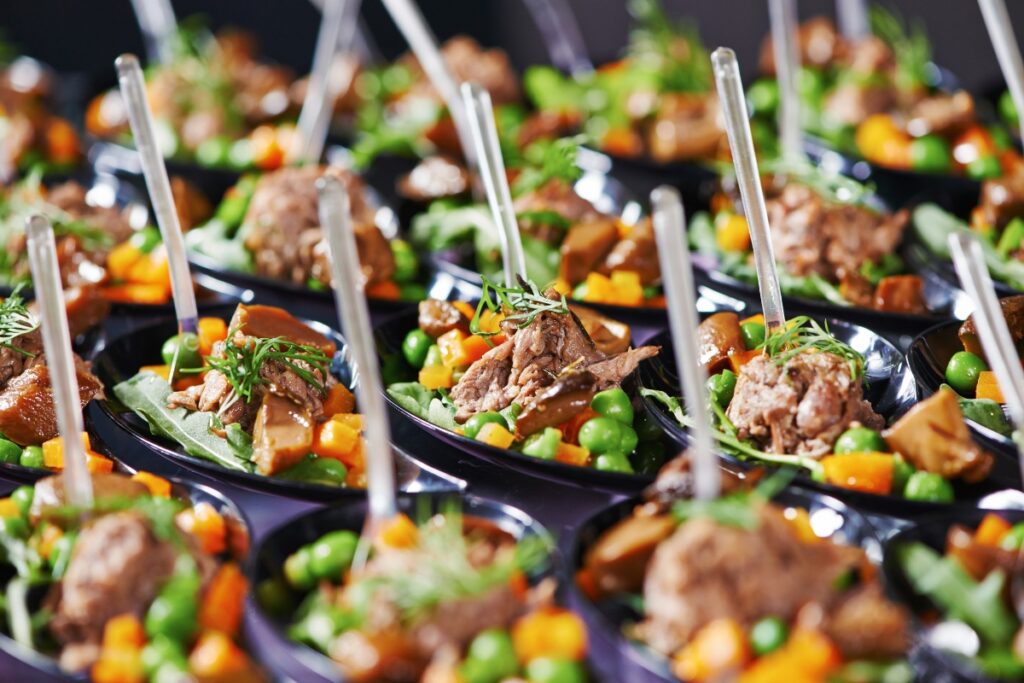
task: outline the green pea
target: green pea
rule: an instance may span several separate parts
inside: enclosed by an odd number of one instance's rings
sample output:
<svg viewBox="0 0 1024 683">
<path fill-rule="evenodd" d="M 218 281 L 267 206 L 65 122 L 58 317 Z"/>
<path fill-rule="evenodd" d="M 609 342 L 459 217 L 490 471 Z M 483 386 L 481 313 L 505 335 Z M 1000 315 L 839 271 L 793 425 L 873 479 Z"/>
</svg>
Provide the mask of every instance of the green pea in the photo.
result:
<svg viewBox="0 0 1024 683">
<path fill-rule="evenodd" d="M 340 578 L 350 565 L 354 557 L 358 543 L 358 536 L 350 531 L 334 531 L 323 536 L 311 545 L 309 569 L 316 579 L 333 579 Z"/>
<path fill-rule="evenodd" d="M 1024 521 L 1013 526 L 1004 536 L 1000 543 L 1000 547 L 1009 551 L 1018 551 L 1024 543 Z"/>
<path fill-rule="evenodd" d="M 1002 166 L 998 158 L 994 156 L 982 156 L 969 163 L 966 170 L 969 177 L 978 180 L 983 180 L 996 178 L 1002 175 Z"/>
<path fill-rule="evenodd" d="M 428 348 L 423 365 L 426 368 L 439 366 L 443 364 L 440 349 L 437 344 L 433 344 Z"/>
<path fill-rule="evenodd" d="M 332 486 L 344 486 L 348 475 L 348 470 L 344 464 L 337 460 L 330 458 L 321 458 L 311 455 L 285 471 L 277 475 L 281 479 Z"/>
<path fill-rule="evenodd" d="M 0 462 L 17 464 L 20 460 L 22 447 L 10 440 L 0 437 Z"/>
<path fill-rule="evenodd" d="M 556 428 L 548 427 L 541 432 L 536 433 L 529 436 L 524 443 L 522 450 L 524 454 L 547 460 L 551 460 L 555 458 L 562 436 L 562 432 Z"/>
<path fill-rule="evenodd" d="M 634 471 L 629 459 L 621 453 L 605 453 L 597 457 L 594 462 L 595 469 L 602 471 L 626 473 L 632 474 Z"/>
<path fill-rule="evenodd" d="M 147 226 L 135 232 L 129 240 L 130 244 L 144 254 L 148 254 L 157 246 L 162 242 L 161 234 L 157 228 L 153 226 Z"/>
<path fill-rule="evenodd" d="M 539 657 L 530 661 L 525 668 L 526 679 L 532 683 L 584 683 L 587 679 L 586 674 L 580 663 L 564 659 L 559 659 L 547 657 Z"/>
<path fill-rule="evenodd" d="M 998 103 L 998 108 L 1002 118 L 1013 125 L 1017 125 L 1018 119 L 1018 115 L 1013 98 L 1009 91 L 1004 91 L 1000 97 Z"/>
<path fill-rule="evenodd" d="M 657 441 L 660 442 L 663 434 L 662 429 L 654 418 L 648 412 L 642 412 L 634 422 L 634 427 L 641 442 Z"/>
<path fill-rule="evenodd" d="M 620 422 L 609 417 L 599 416 L 586 421 L 580 429 L 578 437 L 580 445 L 596 455 L 617 452 L 621 452 L 622 431 Z"/>
<path fill-rule="evenodd" d="M 709 394 L 714 401 L 722 408 L 727 408 L 731 401 L 736 387 L 737 375 L 730 370 L 727 369 L 708 378 L 707 385 Z"/>
<path fill-rule="evenodd" d="M 758 322 L 744 322 L 740 327 L 742 339 L 747 350 L 754 350 L 764 344 L 766 336 L 766 326 Z"/>
<path fill-rule="evenodd" d="M 837 440 L 833 450 L 835 454 L 840 454 L 874 452 L 887 452 L 888 447 L 885 441 L 877 431 L 864 427 L 853 427 L 842 433 Z"/>
<path fill-rule="evenodd" d="M 498 681 L 508 677 L 518 674 L 519 662 L 510 635 L 506 630 L 494 628 L 486 630 L 477 635 L 470 644 L 467 653 L 467 659 L 487 665 L 484 669 L 473 673 L 484 674 L 484 678 L 475 680 Z"/>
<path fill-rule="evenodd" d="M 967 351 L 959 351 L 951 357 L 946 367 L 945 376 L 946 380 L 954 390 L 962 395 L 967 396 L 974 394 L 980 373 L 989 369 L 983 358 Z"/>
<path fill-rule="evenodd" d="M 640 474 L 653 475 L 657 473 L 665 461 L 666 449 L 663 443 L 660 441 L 651 441 L 641 442 L 638 446 L 635 453 L 631 458 L 634 471 Z"/>
<path fill-rule="evenodd" d="M 778 107 L 780 96 L 778 82 L 774 79 L 765 78 L 755 81 L 750 87 L 747 96 L 747 101 L 753 109 L 755 115 L 769 115 L 774 113 Z"/>
<path fill-rule="evenodd" d="M 216 136 L 205 140 L 197 147 L 195 154 L 196 159 L 201 165 L 212 167 L 221 167 L 229 165 L 232 145 L 232 141 L 223 136 Z"/>
<path fill-rule="evenodd" d="M 154 638 L 143 647 L 141 656 L 143 669 L 147 676 L 153 677 L 160 668 L 169 663 L 182 667 L 182 670 L 187 671 L 187 658 L 181 644 L 163 635 Z"/>
<path fill-rule="evenodd" d="M 776 617 L 766 617 L 756 622 L 752 627 L 749 635 L 751 647 L 755 654 L 762 656 L 772 652 L 783 646 L 788 638 L 788 627 L 784 621 Z"/>
<path fill-rule="evenodd" d="M 34 498 L 34 487 L 25 485 L 18 487 L 12 492 L 11 497 L 19 509 L 22 516 L 27 517 Z"/>
<path fill-rule="evenodd" d="M 312 556 L 311 547 L 307 545 L 300 548 L 286 559 L 284 565 L 284 575 L 289 584 L 294 588 L 301 590 L 307 590 L 315 584 L 315 578 L 312 572 L 311 565 Z"/>
<path fill-rule="evenodd" d="M 901 494 L 904 490 L 909 479 L 917 470 L 901 456 L 897 454 L 893 460 L 893 476 L 891 490 L 895 495 Z"/>
<path fill-rule="evenodd" d="M 234 142 L 231 147 L 228 159 L 230 167 L 236 170 L 243 171 L 250 169 L 253 165 L 253 150 L 251 142 L 247 139 L 243 138 Z"/>
<path fill-rule="evenodd" d="M 630 425 L 622 424 L 620 428 L 621 435 L 619 444 L 620 452 L 627 456 L 633 453 L 637 447 L 639 439 L 635 430 Z"/>
<path fill-rule="evenodd" d="M 186 369 L 197 369 L 202 367 L 203 360 L 199 350 L 199 343 L 198 336 L 191 332 L 186 332 L 179 335 L 175 335 L 167 339 L 162 346 L 161 355 L 166 365 L 173 365 L 178 371 Z"/>
<path fill-rule="evenodd" d="M 393 278 L 396 282 L 408 282 L 412 280 L 417 276 L 419 263 L 416 254 L 409 243 L 403 240 L 397 239 L 390 240 L 390 246 L 395 264 L 395 270 Z"/>
<path fill-rule="evenodd" d="M 23 449 L 19 460 L 19 464 L 24 467 L 35 468 L 44 468 L 44 461 L 42 447 L 33 445 Z"/>
<path fill-rule="evenodd" d="M 409 365 L 416 369 L 423 368 L 429 350 L 433 344 L 433 339 L 422 330 L 417 328 L 412 330 L 407 334 L 402 343 L 402 353 Z"/>
<path fill-rule="evenodd" d="M 917 171 L 936 173 L 948 172 L 951 167 L 951 153 L 948 143 L 941 137 L 934 135 L 928 135 L 916 139 L 911 142 L 910 149 L 911 167 Z"/>
<path fill-rule="evenodd" d="M 482 428 L 487 424 L 491 423 L 498 424 L 507 428 L 508 424 L 503 416 L 496 412 L 488 411 L 487 412 L 477 413 L 470 417 L 463 426 L 465 436 L 472 438 L 476 438 Z"/>
<path fill-rule="evenodd" d="M 903 495 L 910 500 L 938 503 L 952 503 L 955 497 L 953 488 L 949 481 L 937 474 L 923 471 L 917 471 L 909 477 Z"/>
<path fill-rule="evenodd" d="M 194 590 L 190 595 L 183 593 L 179 593 L 176 586 L 170 586 L 172 590 L 164 590 L 151 604 L 145 615 L 145 632 L 152 638 L 162 635 L 179 642 L 186 642 L 198 630 L 196 598 Z"/>
<path fill-rule="evenodd" d="M 631 400 L 627 393 L 619 387 L 615 387 L 597 393 L 591 401 L 591 406 L 595 411 L 604 416 L 615 419 L 626 425 L 632 425 L 634 417 L 634 411 Z"/>
</svg>

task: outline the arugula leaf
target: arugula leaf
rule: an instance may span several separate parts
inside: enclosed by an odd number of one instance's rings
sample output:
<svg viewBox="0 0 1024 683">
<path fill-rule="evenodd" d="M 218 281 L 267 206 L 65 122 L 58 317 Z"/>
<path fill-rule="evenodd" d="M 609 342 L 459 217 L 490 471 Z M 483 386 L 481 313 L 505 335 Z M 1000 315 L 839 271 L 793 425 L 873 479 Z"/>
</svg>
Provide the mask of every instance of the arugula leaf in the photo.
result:
<svg viewBox="0 0 1024 683">
<path fill-rule="evenodd" d="M 973 421 L 1006 437 L 1012 437 L 1013 428 L 1006 416 L 1001 405 L 995 401 L 988 399 L 967 398 L 960 395 L 948 384 L 942 383 L 939 390 L 946 390 L 954 392 L 957 396 L 960 408 L 964 418 Z"/>
<path fill-rule="evenodd" d="M 164 436 L 180 444 L 189 455 L 210 460 L 228 469 L 249 472 L 254 471 L 254 464 L 239 457 L 237 447 L 210 431 L 212 413 L 200 412 L 190 412 L 183 408 L 167 408 L 167 399 L 171 392 L 171 387 L 164 379 L 152 373 L 143 372 L 115 386 L 114 393 L 125 406 L 146 420 L 153 432 Z"/>
<path fill-rule="evenodd" d="M 418 382 L 394 383 L 387 388 L 388 395 L 405 410 L 431 423 L 450 431 L 454 431 L 457 426 L 454 420 L 455 411 L 454 406 L 437 397 L 435 392 L 428 389 Z"/>
<path fill-rule="evenodd" d="M 913 222 L 915 233 L 929 251 L 947 260 L 951 258 L 948 243 L 948 237 L 958 231 L 963 231 L 975 234 L 966 223 L 934 204 L 922 204 L 913 211 Z M 1011 258 L 1003 258 L 989 241 L 979 240 L 986 263 L 993 278 L 1000 280 L 1017 289 L 1024 290 L 1024 261 Z"/>
</svg>

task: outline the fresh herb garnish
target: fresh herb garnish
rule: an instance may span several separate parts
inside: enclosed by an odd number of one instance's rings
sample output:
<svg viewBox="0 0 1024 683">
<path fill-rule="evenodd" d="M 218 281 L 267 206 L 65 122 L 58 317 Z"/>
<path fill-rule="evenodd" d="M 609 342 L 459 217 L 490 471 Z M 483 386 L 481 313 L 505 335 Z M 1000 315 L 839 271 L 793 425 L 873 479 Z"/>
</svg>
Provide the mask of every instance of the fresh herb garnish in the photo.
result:
<svg viewBox="0 0 1024 683">
<path fill-rule="evenodd" d="M 864 373 L 864 359 L 861 354 L 848 345 L 836 339 L 828 330 L 827 323 L 824 327 L 807 316 L 798 316 L 789 320 L 783 329 L 770 334 L 764 344 L 765 353 L 778 364 L 782 365 L 799 354 L 812 350 L 831 353 L 845 360 L 850 368 L 851 379 L 858 380 Z"/>
<path fill-rule="evenodd" d="M 28 309 L 20 293 L 23 285 L 18 285 L 7 298 L 0 303 L 0 347 L 6 348 L 29 358 L 34 357 L 34 354 L 13 344 L 16 339 L 35 330 L 39 327 L 39 322 L 36 318 Z"/>
<path fill-rule="evenodd" d="M 511 189 L 513 196 L 519 196 L 536 189 L 553 180 L 560 180 L 571 185 L 583 174 L 577 163 L 578 150 L 584 139 L 583 135 L 552 140 L 544 139 L 534 142 L 523 151 L 523 166 Z"/>
<path fill-rule="evenodd" d="M 896 12 L 876 4 L 870 7 L 869 18 L 872 33 L 882 39 L 893 51 L 896 62 L 896 85 L 902 91 L 916 90 L 930 85 L 931 46 L 922 23 L 918 21 L 908 28 L 903 20 Z"/>
<path fill-rule="evenodd" d="M 554 299 L 547 297 L 532 283 L 520 277 L 521 287 L 510 288 L 495 283 L 483 276 L 483 286 L 480 300 L 470 324 L 471 333 L 484 337 L 494 336 L 498 331 L 483 331 L 480 326 L 482 313 L 486 310 L 493 312 L 504 311 L 506 321 L 516 323 L 519 328 L 528 327 L 541 313 L 550 312 L 560 314 L 569 314 L 569 308 L 564 296 Z"/>
<path fill-rule="evenodd" d="M 708 501 L 695 499 L 679 500 L 672 505 L 672 515 L 680 523 L 699 517 L 709 518 L 720 524 L 752 531 L 757 528 L 759 521 L 755 504 L 765 503 L 771 500 L 793 480 L 794 472 L 786 470 L 780 470 L 758 483 L 753 490 L 736 492 Z"/>
<path fill-rule="evenodd" d="M 638 24 L 630 35 L 629 57 L 642 67 L 650 69 L 656 73 L 661 92 L 707 92 L 711 87 L 711 67 L 709 55 L 695 27 L 685 22 L 672 22 L 658 0 L 633 0 L 629 4 L 630 11 Z"/>
</svg>

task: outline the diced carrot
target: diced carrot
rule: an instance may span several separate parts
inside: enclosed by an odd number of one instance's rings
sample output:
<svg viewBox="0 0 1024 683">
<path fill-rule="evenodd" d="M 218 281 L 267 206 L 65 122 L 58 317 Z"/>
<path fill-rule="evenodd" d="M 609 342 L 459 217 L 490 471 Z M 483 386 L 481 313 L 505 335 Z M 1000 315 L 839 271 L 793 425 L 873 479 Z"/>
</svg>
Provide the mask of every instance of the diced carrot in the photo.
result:
<svg viewBox="0 0 1024 683">
<path fill-rule="evenodd" d="M 107 621 L 104 627 L 101 646 L 105 649 L 115 649 L 119 648 L 132 649 L 141 649 L 146 643 L 146 635 L 142 624 L 138 618 L 131 614 L 124 614 L 114 617 Z"/>
<path fill-rule="evenodd" d="M 583 424 L 599 414 L 588 406 L 571 418 L 557 427 L 562 431 L 563 436 L 562 441 L 568 444 L 578 444 L 578 437 L 579 431 Z"/>
<path fill-rule="evenodd" d="M 469 364 L 463 346 L 463 341 L 468 337 L 465 333 L 456 328 L 449 331 L 439 336 L 436 341 L 439 348 L 442 362 L 445 367 L 452 369 L 468 365 Z"/>
<path fill-rule="evenodd" d="M 585 291 L 584 300 L 590 302 L 599 303 L 608 301 L 612 294 L 612 288 L 610 279 L 599 273 L 592 272 L 587 275 L 585 282 Z"/>
<path fill-rule="evenodd" d="M 73 127 L 64 119 L 52 117 L 45 131 L 45 139 L 47 155 L 52 162 L 62 165 L 72 164 L 77 161 L 80 153 L 80 145 L 78 137 Z"/>
<path fill-rule="evenodd" d="M 264 171 L 277 169 L 284 163 L 285 152 L 279 144 L 276 131 L 269 125 L 261 125 L 252 131 L 249 137 L 252 149 L 254 166 Z"/>
<path fill-rule="evenodd" d="M 977 528 L 974 534 L 974 541 L 980 545 L 992 547 L 999 547 L 1000 543 L 1005 535 L 1010 531 L 1012 525 L 1002 517 L 995 513 L 987 513 Z"/>
<path fill-rule="evenodd" d="M 823 634 L 818 631 L 806 629 L 796 629 L 783 647 L 759 659 L 739 675 L 739 683 L 775 683 L 782 681 L 797 683 L 819 683 L 827 679 L 828 675 L 842 664 L 842 656 L 834 644 Z"/>
<path fill-rule="evenodd" d="M 633 157 L 637 156 L 643 152 L 643 143 L 640 137 L 632 128 L 624 127 L 612 127 L 606 132 L 601 144 L 602 149 L 616 156 Z"/>
<path fill-rule="evenodd" d="M 139 372 L 150 372 L 159 376 L 166 380 L 169 378 L 170 367 L 167 365 L 149 365 L 140 367 Z"/>
<path fill-rule="evenodd" d="M 990 133 L 982 126 L 976 124 L 969 127 L 954 139 L 952 146 L 953 157 L 959 164 L 967 165 L 979 158 L 993 156 L 997 151 L 995 143 Z"/>
<path fill-rule="evenodd" d="M 491 422 L 484 425 L 477 434 L 476 440 L 491 446 L 498 448 L 506 449 L 510 447 L 515 439 L 515 435 L 503 426 L 499 424 Z"/>
<path fill-rule="evenodd" d="M 970 217 L 970 225 L 973 230 L 982 233 L 988 233 L 992 231 L 992 227 L 989 223 L 986 217 L 984 208 L 981 206 L 976 206 L 971 210 Z"/>
<path fill-rule="evenodd" d="M 576 572 L 575 579 L 576 585 L 585 596 L 589 599 L 596 602 L 601 597 L 601 591 L 593 572 L 586 568 L 582 568 Z"/>
<path fill-rule="evenodd" d="M 611 273 L 610 280 L 611 290 L 614 294 L 613 303 L 624 306 L 639 306 L 643 304 L 643 286 L 638 273 L 633 271 L 616 270 Z"/>
<path fill-rule="evenodd" d="M 143 257 L 143 253 L 128 241 L 126 241 L 115 246 L 108 255 L 107 262 L 107 270 L 111 278 L 115 281 L 122 281 L 127 280 L 132 267 Z"/>
<path fill-rule="evenodd" d="M 894 460 L 891 454 L 871 452 L 825 456 L 821 461 L 827 481 L 843 488 L 875 494 L 889 494 L 892 487 Z"/>
<path fill-rule="evenodd" d="M 342 413 L 351 413 L 355 406 L 355 398 L 351 391 L 341 383 L 337 383 L 329 389 L 323 407 L 323 413 L 331 416 Z"/>
<path fill-rule="evenodd" d="M 387 300 L 396 300 L 401 298 L 401 291 L 398 285 L 392 281 L 389 280 L 368 285 L 365 289 L 365 294 L 368 298 Z"/>
<path fill-rule="evenodd" d="M 113 471 L 114 464 L 112 460 L 104 456 L 91 452 L 86 452 L 86 460 L 87 470 L 91 473 L 108 473 Z"/>
<path fill-rule="evenodd" d="M 220 318 L 210 317 L 203 317 L 198 320 L 197 333 L 199 345 L 199 352 L 201 356 L 205 357 L 211 354 L 215 343 L 226 339 L 228 330 L 226 322 Z"/>
<path fill-rule="evenodd" d="M 402 514 L 398 514 L 381 529 L 379 538 L 381 543 L 389 547 L 396 548 L 411 548 L 417 543 L 419 531 L 414 522 L 406 515 Z"/>
<path fill-rule="evenodd" d="M 525 601 L 529 592 L 529 581 L 525 574 L 520 570 L 516 570 L 512 574 L 509 580 L 510 587 L 513 593 Z"/>
<path fill-rule="evenodd" d="M 331 419 L 318 426 L 315 431 L 312 452 L 321 457 L 329 458 L 345 462 L 349 460 L 360 439 L 360 433 L 339 421 Z"/>
<path fill-rule="evenodd" d="M 672 664 L 673 673 L 683 680 L 697 682 L 718 679 L 726 676 L 731 672 L 738 672 L 750 657 L 747 638 L 742 626 L 733 619 L 719 618 L 708 623 L 697 632 L 689 643 L 674 656 Z"/>
<path fill-rule="evenodd" d="M 729 354 L 729 360 L 730 366 L 733 372 L 738 375 L 744 365 L 745 365 L 755 358 L 763 354 L 763 351 L 759 349 L 748 350 L 740 351 Z"/>
<path fill-rule="evenodd" d="M 156 497 L 169 498 L 171 493 L 171 483 L 167 479 L 146 471 L 138 471 L 131 478 L 145 485 L 152 496 Z"/>
<path fill-rule="evenodd" d="M 443 388 L 451 388 L 453 385 L 453 373 L 452 368 L 442 365 L 423 368 L 418 372 L 418 381 L 426 388 L 432 390 Z"/>
<path fill-rule="evenodd" d="M 748 323 L 753 323 L 758 324 L 765 325 L 765 318 L 762 312 L 752 316 L 751 316 L 740 321 L 740 325 Z"/>
<path fill-rule="evenodd" d="M 461 314 L 471 321 L 475 316 L 476 310 L 473 305 L 465 301 L 453 301 L 452 304 Z"/>
<path fill-rule="evenodd" d="M 715 232 L 716 242 L 720 249 L 726 252 L 748 252 L 751 247 L 751 240 L 746 219 L 741 214 L 731 214 L 717 224 Z"/>
<path fill-rule="evenodd" d="M 481 314 L 479 323 L 480 331 L 488 333 L 500 333 L 501 329 L 500 325 L 506 315 L 500 311 L 492 311 L 486 308 Z M 490 339 L 495 344 L 502 343 L 498 341 L 496 336 L 491 336 Z"/>
<path fill-rule="evenodd" d="M 994 371 L 983 371 L 979 373 L 976 389 L 976 398 L 981 399 L 989 399 L 1001 403 L 1006 402 Z"/>
<path fill-rule="evenodd" d="M 186 374 L 179 377 L 173 382 L 172 387 L 174 391 L 182 391 L 191 387 L 203 384 L 205 379 L 205 373 L 194 373 L 192 374 Z"/>
<path fill-rule="evenodd" d="M 165 248 L 159 247 L 141 257 L 130 269 L 125 281 L 132 284 L 146 284 L 163 287 L 166 291 L 170 291 L 170 283 L 169 264 Z"/>
<path fill-rule="evenodd" d="M 471 364 L 480 358 L 491 349 L 494 342 L 490 342 L 484 338 L 478 335 L 472 335 L 463 340 L 462 344 L 463 348 L 463 355 L 466 359 L 466 365 Z"/>
<path fill-rule="evenodd" d="M 202 502 L 182 511 L 176 517 L 177 525 L 186 533 L 190 533 L 198 539 L 202 548 L 209 554 L 219 554 L 227 548 L 227 529 L 225 520 L 212 505 L 206 502 Z"/>
<path fill-rule="evenodd" d="M 555 457 L 557 461 L 568 464 L 579 466 L 586 466 L 590 458 L 590 453 L 588 449 L 580 446 L 567 443 L 563 441 L 559 443 Z"/>
<path fill-rule="evenodd" d="M 578 616 L 567 610 L 552 607 L 540 609 L 524 616 L 515 622 L 511 631 L 512 641 L 519 661 L 528 662 L 539 657 L 546 657 L 576 661 L 581 660 L 587 653 L 587 638 L 585 625 Z"/>
<path fill-rule="evenodd" d="M 60 470 L 64 468 L 64 446 L 62 437 L 58 436 L 47 441 L 42 444 L 43 458 L 44 465 L 47 469 Z M 87 454 L 91 452 L 91 443 L 87 432 L 82 432 L 81 437 L 84 448 Z"/>
<path fill-rule="evenodd" d="M 334 415 L 330 418 L 356 431 L 361 433 L 363 429 L 363 418 L 361 414 L 355 413 L 339 413 Z"/>
<path fill-rule="evenodd" d="M 248 587 L 248 582 L 236 563 L 228 562 L 221 566 L 210 581 L 209 586 L 203 596 L 198 615 L 200 625 L 205 629 L 210 629 L 233 635 L 237 634 L 244 611 L 244 602 Z"/>
<path fill-rule="evenodd" d="M 558 278 L 551 284 L 551 288 L 563 296 L 568 296 L 572 290 L 572 285 L 564 279 Z"/>
<path fill-rule="evenodd" d="M 8 497 L 0 499 L 0 518 L 13 518 L 21 516 L 21 511 L 16 502 L 11 497 Z"/>
<path fill-rule="evenodd" d="M 167 286 L 148 284 L 134 284 L 127 284 L 106 286 L 101 289 L 102 296 L 109 301 L 116 303 L 127 303 L 157 305 L 165 303 L 169 300 L 170 294 Z"/>
<path fill-rule="evenodd" d="M 91 671 L 91 680 L 95 683 L 142 683 L 146 680 L 140 650 L 115 649 L 101 652 L 100 656 L 93 665 Z"/>
<path fill-rule="evenodd" d="M 858 125 L 855 135 L 855 142 L 859 151 L 868 159 L 872 160 L 882 154 L 882 150 L 891 139 L 905 135 L 898 127 L 892 117 L 886 114 L 876 114 L 868 117 Z"/>
<path fill-rule="evenodd" d="M 201 680 L 206 679 L 223 679 L 246 669 L 249 664 L 247 657 L 228 635 L 216 630 L 210 630 L 202 633 L 190 654 L 188 661 L 190 673 Z"/>
<path fill-rule="evenodd" d="M 651 308 L 666 308 L 666 298 L 664 294 L 658 294 L 651 297 L 646 300 L 645 305 Z"/>
<path fill-rule="evenodd" d="M 820 542 L 822 539 L 815 533 L 811 524 L 808 512 L 805 508 L 789 507 L 784 510 L 784 516 L 790 523 L 801 541 L 808 544 Z"/>
<path fill-rule="evenodd" d="M 54 524 L 44 523 L 43 528 L 39 535 L 37 549 L 39 553 L 44 559 L 48 559 L 51 555 L 57 541 L 64 535 L 62 530 Z"/>
</svg>

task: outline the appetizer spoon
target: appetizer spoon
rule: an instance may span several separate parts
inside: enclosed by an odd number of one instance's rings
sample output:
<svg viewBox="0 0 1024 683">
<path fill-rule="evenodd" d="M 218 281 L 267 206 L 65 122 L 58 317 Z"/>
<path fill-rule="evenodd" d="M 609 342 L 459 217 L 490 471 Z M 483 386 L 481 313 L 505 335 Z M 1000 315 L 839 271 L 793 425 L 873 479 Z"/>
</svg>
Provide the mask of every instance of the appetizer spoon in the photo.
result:
<svg viewBox="0 0 1024 683">
<path fill-rule="evenodd" d="M 981 11 L 1002 71 L 1016 109 L 1020 112 L 1024 112 L 1024 63 L 1012 26 L 1005 2 L 1005 0 L 978 0 Z M 1020 116 L 1019 121 L 1021 137 L 1024 138 L 1024 116 Z"/>
<path fill-rule="evenodd" d="M 354 567 L 362 567 L 378 530 L 397 515 L 394 463 L 382 381 L 375 351 L 376 347 L 363 288 L 360 263 L 352 223 L 348 194 L 338 178 L 326 175 L 317 180 L 320 220 L 327 235 L 334 288 L 339 318 L 358 377 L 355 382 L 355 392 L 365 420 L 369 509 Z"/>
<path fill-rule="evenodd" d="M 742 199 L 744 211 L 750 230 L 762 309 L 765 318 L 767 332 L 771 334 L 784 328 L 785 316 L 762 186 L 750 128 L 744 92 L 735 53 L 731 48 L 719 47 L 711 56 L 717 87 L 725 116 L 728 137 Z"/>
<path fill-rule="evenodd" d="M 50 221 L 42 215 L 34 214 L 26 220 L 27 247 L 36 298 L 41 314 L 41 331 L 59 432 L 63 438 L 64 460 L 64 481 L 69 501 L 77 507 L 86 508 L 92 504 L 93 492 L 81 435 L 84 429 L 76 372 L 67 320 L 53 231 Z"/>
<path fill-rule="evenodd" d="M 780 94 L 778 122 L 782 159 L 787 162 L 796 162 L 803 159 L 800 104 L 796 81 L 799 65 L 799 55 L 796 41 L 797 21 L 795 0 L 769 0 L 769 6 L 773 51 Z"/>
<path fill-rule="evenodd" d="M 698 296 L 694 282 L 689 252 L 685 242 L 685 221 L 684 210 L 678 191 L 670 186 L 661 186 L 653 191 L 651 195 L 653 225 L 656 235 L 671 332 L 674 340 L 675 358 L 681 381 L 686 410 L 693 419 L 693 445 L 690 450 L 694 469 L 695 493 L 696 499 L 709 500 L 716 498 L 720 494 L 721 478 L 716 456 L 713 451 L 711 424 L 708 412 L 707 372 L 699 361 L 698 326 L 696 303 Z"/>
<path fill-rule="evenodd" d="M 176 18 L 170 0 L 132 0 L 133 9 L 145 38 L 147 55 L 150 61 L 156 63 L 169 64 L 173 57 L 173 49 L 171 39 L 177 29 Z"/>
<path fill-rule="evenodd" d="M 131 54 L 123 54 L 115 60 L 121 92 L 127 107 L 132 132 L 140 159 L 147 187 L 168 259 L 173 299 L 178 323 L 180 339 L 185 339 L 184 333 L 197 333 L 198 315 L 195 295 L 181 229 L 164 160 L 157 143 L 154 131 L 152 114 L 146 96 L 144 78 L 137 57 Z M 172 378 L 177 369 L 178 355 L 177 350 L 169 371 Z"/>
<path fill-rule="evenodd" d="M 513 207 L 510 189 L 501 151 L 490 94 L 476 83 L 464 83 L 461 87 L 462 95 L 482 178 L 493 219 L 498 229 L 502 249 L 503 267 L 506 286 L 516 287 L 517 275 L 526 275 L 525 259 L 517 220 Z"/>
<path fill-rule="evenodd" d="M 306 93 L 297 123 L 297 136 L 289 152 L 291 162 L 317 163 L 322 155 L 328 131 L 331 113 L 338 94 L 347 88 L 355 74 L 355 62 L 346 60 L 344 79 L 331 78 L 330 72 L 336 53 L 347 54 L 351 49 L 354 39 L 361 0 L 325 0 L 320 28 L 314 51 L 313 63 Z"/>
<path fill-rule="evenodd" d="M 856 41 L 863 39 L 870 35 L 870 24 L 867 11 L 866 0 L 836 0 L 836 12 L 841 33 L 845 38 Z"/>
<path fill-rule="evenodd" d="M 531 14 L 545 44 L 552 63 L 561 70 L 573 76 L 582 76 L 594 72 L 594 66 L 588 56 L 579 26 L 571 8 L 566 0 L 524 0 L 527 8 Z"/>
</svg>

